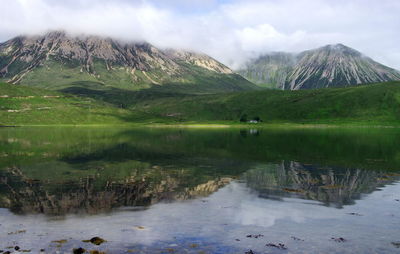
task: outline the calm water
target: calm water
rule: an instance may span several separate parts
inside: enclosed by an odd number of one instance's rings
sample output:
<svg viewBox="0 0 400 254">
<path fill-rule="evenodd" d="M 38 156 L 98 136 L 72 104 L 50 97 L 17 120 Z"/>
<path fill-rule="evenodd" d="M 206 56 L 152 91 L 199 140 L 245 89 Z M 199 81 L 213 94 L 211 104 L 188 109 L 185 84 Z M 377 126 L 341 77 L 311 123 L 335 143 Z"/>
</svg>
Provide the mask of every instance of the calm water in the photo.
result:
<svg viewBox="0 0 400 254">
<path fill-rule="evenodd" d="M 11 252 L 16 245 L 23 251 L 50 253 L 71 253 L 74 248 L 82 247 L 89 251 L 97 250 L 107 253 L 244 253 L 251 250 L 255 253 L 400 253 L 400 130 L 394 129 L 259 130 L 217 130 L 82 128 L 0 128 L 0 250 Z M 99 245 L 81 241 L 100 237 L 107 241 Z"/>
</svg>

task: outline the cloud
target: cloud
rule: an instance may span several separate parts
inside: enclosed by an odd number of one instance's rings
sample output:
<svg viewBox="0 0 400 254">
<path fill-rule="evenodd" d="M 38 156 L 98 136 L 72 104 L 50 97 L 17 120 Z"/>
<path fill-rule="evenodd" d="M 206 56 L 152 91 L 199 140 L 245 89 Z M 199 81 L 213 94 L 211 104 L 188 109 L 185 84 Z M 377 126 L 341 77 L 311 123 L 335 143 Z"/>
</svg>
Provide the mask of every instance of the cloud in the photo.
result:
<svg viewBox="0 0 400 254">
<path fill-rule="evenodd" d="M 38 34 L 48 30 L 61 29 L 77 34 L 84 33 L 115 37 L 123 40 L 136 41 L 146 40 L 159 47 L 169 47 L 189 49 L 206 53 L 232 67 L 236 68 L 248 59 L 270 51 L 287 51 L 296 52 L 333 43 L 342 43 L 355 48 L 360 51 L 383 63 L 400 69 L 398 34 L 400 23 L 398 16 L 400 9 L 400 1 L 394 0 L 339 0 L 335 1 L 325 0 L 194 0 L 171 0 L 167 1 L 145 0 L 63 0 L 0 0 L 3 11 L 0 17 L 0 40 L 4 41 L 20 34 Z"/>
</svg>

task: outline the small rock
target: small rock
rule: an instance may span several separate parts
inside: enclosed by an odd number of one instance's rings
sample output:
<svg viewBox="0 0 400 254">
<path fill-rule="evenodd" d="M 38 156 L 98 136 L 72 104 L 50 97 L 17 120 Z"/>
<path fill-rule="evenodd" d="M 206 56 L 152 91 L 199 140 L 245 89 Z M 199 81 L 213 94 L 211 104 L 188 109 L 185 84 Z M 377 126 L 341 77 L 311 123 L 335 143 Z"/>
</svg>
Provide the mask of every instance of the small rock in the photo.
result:
<svg viewBox="0 0 400 254">
<path fill-rule="evenodd" d="M 400 242 L 392 242 L 391 244 L 395 246 L 396 248 L 400 248 Z"/>
<path fill-rule="evenodd" d="M 331 239 L 335 241 L 336 242 L 346 242 L 347 240 L 341 237 L 337 238 L 332 237 Z"/>
<path fill-rule="evenodd" d="M 76 248 L 78 249 L 73 249 L 73 254 L 82 254 L 86 252 L 86 250 L 82 248 Z"/>
<path fill-rule="evenodd" d="M 265 236 L 261 234 L 257 234 L 259 235 L 248 235 L 245 237 L 250 238 L 256 238 L 256 239 Z"/>
<path fill-rule="evenodd" d="M 299 241 L 305 241 L 302 239 L 298 238 L 294 236 L 290 237 L 294 240 Z"/>
<path fill-rule="evenodd" d="M 89 253 L 92 254 L 105 254 L 105 252 L 101 252 L 97 250 L 90 250 Z"/>
<path fill-rule="evenodd" d="M 287 248 L 284 244 L 280 243 L 276 244 L 272 243 L 269 243 L 265 245 L 268 247 L 272 247 L 277 248 L 282 250 L 286 250 Z"/>
<path fill-rule="evenodd" d="M 250 248 L 250 250 L 245 252 L 245 254 L 254 254 L 254 253 Z"/>
<path fill-rule="evenodd" d="M 19 246 L 15 246 L 14 248 L 17 252 L 20 248 Z"/>
<path fill-rule="evenodd" d="M 84 240 L 81 242 L 89 242 L 95 245 L 100 245 L 105 242 L 106 242 L 105 240 L 99 237 L 94 237 L 89 240 Z"/>
<path fill-rule="evenodd" d="M 353 213 L 348 213 L 349 215 L 360 216 L 364 216 L 362 214 L 351 212 Z"/>
<path fill-rule="evenodd" d="M 66 243 L 69 241 L 65 239 L 60 239 L 62 240 L 56 240 L 52 241 L 52 243 L 56 243 L 61 245 Z"/>
</svg>

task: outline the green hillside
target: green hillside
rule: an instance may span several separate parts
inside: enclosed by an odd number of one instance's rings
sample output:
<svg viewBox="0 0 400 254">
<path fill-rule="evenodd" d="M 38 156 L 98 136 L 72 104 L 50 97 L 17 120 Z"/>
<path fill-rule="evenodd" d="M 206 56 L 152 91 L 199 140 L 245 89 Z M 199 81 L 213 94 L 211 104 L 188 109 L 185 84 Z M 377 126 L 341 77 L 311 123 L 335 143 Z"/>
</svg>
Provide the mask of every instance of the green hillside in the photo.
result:
<svg viewBox="0 0 400 254">
<path fill-rule="evenodd" d="M 264 123 L 330 123 L 334 124 L 349 123 L 372 124 L 376 125 L 385 124 L 400 124 L 400 82 L 389 82 L 364 86 L 344 88 L 329 88 L 325 89 L 293 91 L 269 90 L 234 93 L 221 95 L 195 96 L 180 98 L 168 98 L 144 102 L 134 107 L 137 119 L 143 121 L 146 116 L 150 119 L 159 118 L 166 122 L 175 121 L 179 122 L 188 121 L 206 122 L 211 121 L 225 121 L 238 122 L 242 116 L 250 120 L 256 117 L 260 117 Z"/>
<path fill-rule="evenodd" d="M 161 89 L 148 89 L 140 91 L 131 91 L 119 89 L 104 90 L 96 89 L 96 84 L 91 84 L 92 90 L 87 83 L 78 90 L 68 91 L 76 94 L 52 91 L 18 85 L 0 84 L 0 125 L 46 124 L 120 124 L 151 123 L 155 124 L 200 123 L 216 123 L 239 124 L 241 118 L 249 120 L 259 117 L 265 125 L 273 123 L 320 124 L 396 125 L 400 124 L 400 82 L 389 82 L 364 86 L 344 88 L 329 88 L 325 89 L 292 91 L 270 90 L 238 92 L 225 94 L 201 95 L 192 95 L 176 93 Z"/>
<path fill-rule="evenodd" d="M 181 93 L 185 91 L 192 93 L 214 93 L 257 89 L 257 87 L 237 74 L 222 74 L 199 67 L 190 65 L 185 63 L 181 63 L 182 68 L 182 72 L 179 77 L 166 77 L 161 84 L 156 84 L 151 81 L 158 80 L 156 76 L 162 76 L 162 73 L 157 73 L 157 70 L 145 72 L 145 76 L 142 71 L 135 70 L 135 81 L 132 80 L 132 73 L 123 68 L 117 68 L 111 71 L 107 70 L 105 65 L 99 61 L 95 61 L 96 71 L 96 75 L 85 72 L 80 72 L 80 66 L 75 66 L 70 63 L 64 65 L 54 61 L 48 61 L 45 66 L 39 66 L 24 76 L 24 78 L 18 83 L 23 85 L 54 90 L 59 90 L 82 85 L 84 83 L 95 83 L 105 89 L 110 89 L 114 88 L 132 91 L 136 91 L 151 88 L 155 89 L 165 86 L 172 91 Z M 174 85 L 179 88 L 174 90 Z"/>
<path fill-rule="evenodd" d="M 31 124 L 35 125 L 50 124 L 117 124 L 123 122 L 122 118 L 130 113 L 126 110 L 115 107 L 110 104 L 99 102 L 89 98 L 78 97 L 53 91 L 36 88 L 32 88 L 18 85 L 12 85 L 4 83 L 0 83 L 0 125 L 16 125 Z"/>
</svg>

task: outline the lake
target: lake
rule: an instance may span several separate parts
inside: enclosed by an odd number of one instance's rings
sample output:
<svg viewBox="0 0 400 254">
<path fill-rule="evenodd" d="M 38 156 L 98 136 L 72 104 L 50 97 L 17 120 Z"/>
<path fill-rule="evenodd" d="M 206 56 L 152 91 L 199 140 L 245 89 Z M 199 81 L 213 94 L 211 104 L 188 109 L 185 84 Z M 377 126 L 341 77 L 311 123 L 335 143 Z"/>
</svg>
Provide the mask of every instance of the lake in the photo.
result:
<svg viewBox="0 0 400 254">
<path fill-rule="evenodd" d="M 89 253 L 328 253 L 400 253 L 400 130 L 395 128 L 257 129 L 222 128 L 218 129 L 182 129 L 94 127 L 20 127 L 18 128 L 0 128 L 0 250 L 20 253 L 74 253 L 82 253 L 82 248 Z"/>
</svg>

